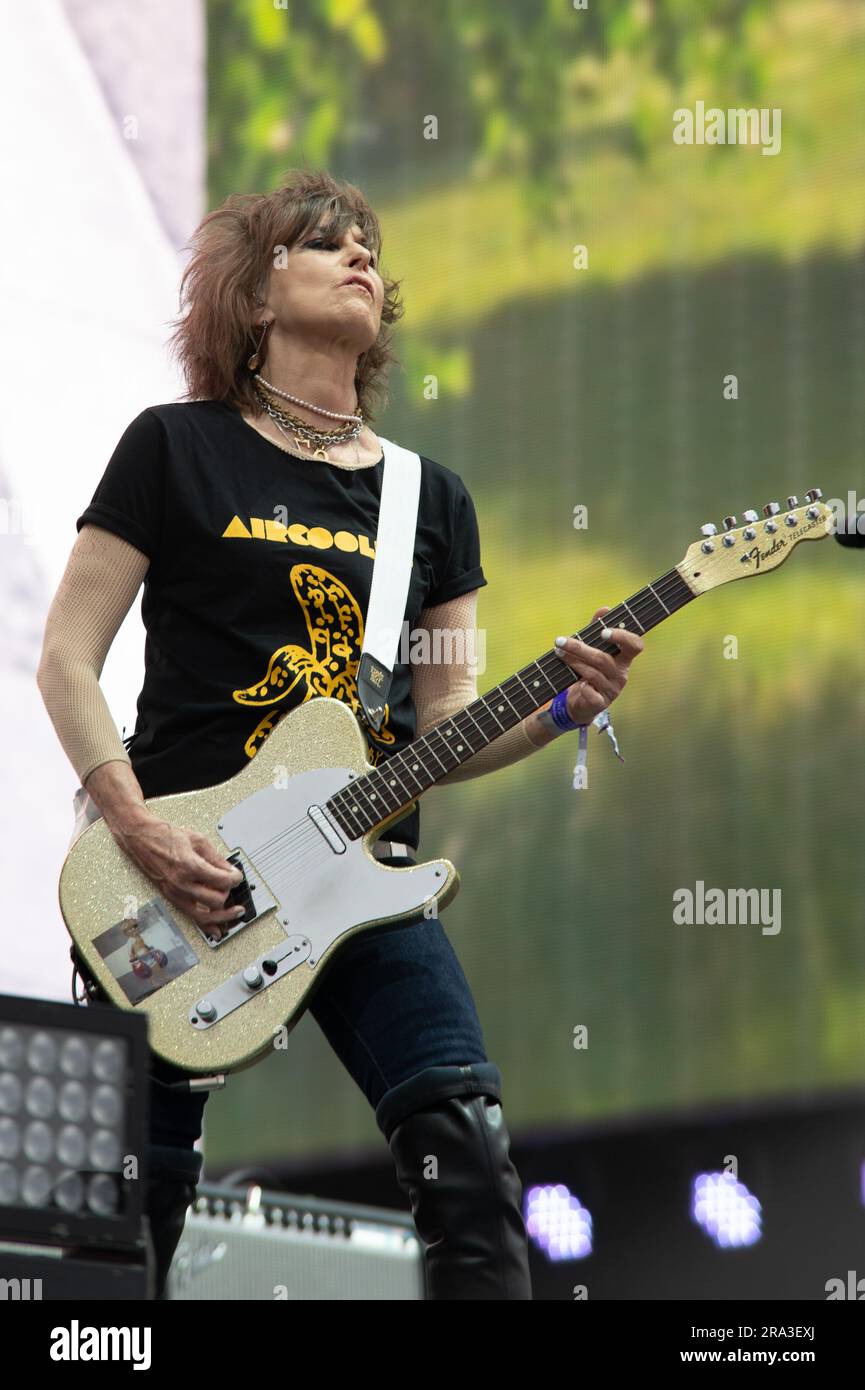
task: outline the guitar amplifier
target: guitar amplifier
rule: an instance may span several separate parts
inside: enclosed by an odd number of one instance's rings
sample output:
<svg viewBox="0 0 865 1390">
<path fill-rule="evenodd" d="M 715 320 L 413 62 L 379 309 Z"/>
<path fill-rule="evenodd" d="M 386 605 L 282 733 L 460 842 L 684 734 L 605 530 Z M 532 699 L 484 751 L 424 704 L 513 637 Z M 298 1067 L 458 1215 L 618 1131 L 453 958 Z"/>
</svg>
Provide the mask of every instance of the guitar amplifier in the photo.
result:
<svg viewBox="0 0 865 1390">
<path fill-rule="evenodd" d="M 384 1209 L 336 1203 L 251 1187 L 224 1187 L 201 1183 L 169 1273 L 166 1296 L 170 1300 L 362 1301 L 369 1300 L 403 1301 L 425 1299 L 421 1248 L 410 1217 Z"/>
</svg>

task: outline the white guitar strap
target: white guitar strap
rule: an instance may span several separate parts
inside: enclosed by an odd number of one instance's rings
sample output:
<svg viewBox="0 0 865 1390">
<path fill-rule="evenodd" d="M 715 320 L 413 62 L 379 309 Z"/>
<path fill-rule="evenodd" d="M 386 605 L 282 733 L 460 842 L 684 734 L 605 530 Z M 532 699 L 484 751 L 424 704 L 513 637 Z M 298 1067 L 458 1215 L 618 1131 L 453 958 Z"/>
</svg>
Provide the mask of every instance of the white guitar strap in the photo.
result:
<svg viewBox="0 0 865 1390">
<path fill-rule="evenodd" d="M 379 436 L 384 456 L 382 484 L 373 572 L 362 648 L 356 680 L 362 720 L 376 732 L 380 730 L 393 674 L 406 608 L 414 554 L 421 475 L 421 462 L 418 454 Z"/>
</svg>

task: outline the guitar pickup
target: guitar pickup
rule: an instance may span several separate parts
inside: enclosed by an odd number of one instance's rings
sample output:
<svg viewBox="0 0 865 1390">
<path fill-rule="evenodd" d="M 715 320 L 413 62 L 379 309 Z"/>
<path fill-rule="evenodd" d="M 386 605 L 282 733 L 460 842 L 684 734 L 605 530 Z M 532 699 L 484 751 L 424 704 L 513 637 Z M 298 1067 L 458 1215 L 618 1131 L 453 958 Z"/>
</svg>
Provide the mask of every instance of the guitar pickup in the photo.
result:
<svg viewBox="0 0 865 1390">
<path fill-rule="evenodd" d="M 243 877 L 240 883 L 231 889 L 226 899 L 226 907 L 244 906 L 244 917 L 238 919 L 237 925 L 246 924 L 253 919 L 255 912 L 250 886 L 245 867 L 241 860 L 239 852 L 236 851 L 226 857 L 229 862 L 241 870 Z"/>
<path fill-rule="evenodd" d="M 204 928 L 198 927 L 207 945 L 216 950 L 234 935 L 277 906 L 277 901 L 262 883 L 252 864 L 242 850 L 236 849 L 225 856 L 228 862 L 241 871 L 244 878 L 228 892 L 225 907 L 243 906 L 244 914 L 234 922 L 220 924 L 221 936 L 216 940 L 209 937 Z"/>
</svg>

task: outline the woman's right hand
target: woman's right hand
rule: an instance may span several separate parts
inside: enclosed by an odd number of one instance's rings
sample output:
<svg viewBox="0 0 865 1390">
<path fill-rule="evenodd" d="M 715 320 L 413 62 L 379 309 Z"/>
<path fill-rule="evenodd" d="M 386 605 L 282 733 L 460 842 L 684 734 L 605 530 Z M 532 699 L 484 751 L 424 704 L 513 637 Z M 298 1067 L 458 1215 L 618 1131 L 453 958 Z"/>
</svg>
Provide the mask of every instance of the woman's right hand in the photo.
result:
<svg viewBox="0 0 865 1390">
<path fill-rule="evenodd" d="M 222 924 L 233 925 L 244 913 L 244 907 L 225 907 L 227 893 L 243 879 L 241 871 L 225 859 L 202 833 L 172 825 L 140 806 L 133 823 L 112 829 L 115 840 L 157 887 L 162 895 L 189 916 L 207 935 L 216 940 L 222 938 Z"/>
</svg>

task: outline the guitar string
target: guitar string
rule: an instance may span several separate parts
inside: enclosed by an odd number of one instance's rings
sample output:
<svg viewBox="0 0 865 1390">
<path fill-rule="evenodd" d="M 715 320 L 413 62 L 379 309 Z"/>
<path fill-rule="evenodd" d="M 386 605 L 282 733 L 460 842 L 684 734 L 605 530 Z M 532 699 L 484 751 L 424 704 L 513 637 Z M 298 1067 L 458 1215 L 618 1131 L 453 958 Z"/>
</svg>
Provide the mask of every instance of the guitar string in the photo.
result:
<svg viewBox="0 0 865 1390">
<path fill-rule="evenodd" d="M 548 679 L 553 690 L 558 689 L 556 680 L 565 666 L 557 652 L 549 651 L 508 678 L 492 691 L 479 696 L 467 706 L 444 720 L 412 743 L 427 746 L 416 747 L 414 756 L 419 757 L 424 772 L 430 773 L 429 758 L 434 759 L 442 767 L 442 762 L 431 741 L 434 735 L 438 736 L 440 750 L 448 746 L 441 731 L 449 727 L 454 728 L 471 744 L 470 734 L 472 726 L 483 734 L 490 733 L 487 744 L 504 731 L 490 705 L 495 690 L 500 690 L 514 709 L 527 691 L 526 675 L 530 678 L 535 668 Z M 609 653 L 615 650 L 614 644 L 596 641 L 604 627 L 622 625 L 618 614 L 621 609 L 621 617 L 636 617 L 644 633 L 697 596 L 693 592 L 683 593 L 674 580 L 663 587 L 654 586 L 656 596 L 662 595 L 670 600 L 671 606 L 663 605 L 666 613 L 649 625 L 641 621 L 639 604 L 645 605 L 651 602 L 651 596 L 643 590 L 639 598 L 633 596 L 601 619 L 595 620 L 579 631 L 586 644 Z M 413 746 L 408 744 L 394 760 L 392 770 L 399 781 L 401 772 L 409 784 L 412 778 L 405 761 Z M 390 764 L 388 760 L 362 776 L 364 781 L 374 772 L 387 773 Z M 331 801 L 347 794 L 358 785 L 355 781 L 335 793 Z M 562 688 L 577 682 L 581 677 L 573 676 Z M 531 706 L 527 714 L 540 707 L 540 702 Z M 481 749 L 471 749 L 470 757 Z M 372 785 L 378 790 L 381 784 L 377 782 Z M 383 790 L 379 793 L 386 798 L 387 794 Z M 465 728 L 459 726 L 462 717 Z M 418 794 L 428 788 L 422 786 Z M 389 813 L 398 808 L 391 807 Z"/>
<path fill-rule="evenodd" d="M 622 626 L 622 619 L 635 618 L 642 631 L 648 631 L 697 596 L 687 585 L 678 569 L 674 568 L 610 610 L 603 618 L 593 620 L 578 632 L 585 642 L 598 650 L 610 652 L 614 644 L 596 641 L 605 626 Z M 530 671 L 533 666 L 539 668 L 544 676 L 560 673 L 563 664 L 555 651 L 549 651 L 519 671 Z M 294 826 L 285 828 L 270 842 L 280 853 L 292 845 L 291 836 L 304 826 L 304 822 L 297 822 Z M 665 611 L 662 617 L 647 626 L 641 620 L 639 607 L 659 602 Z M 412 743 L 428 742 L 431 736 L 441 728 L 451 723 L 456 727 L 456 721 L 470 705 L 436 726 L 420 739 L 414 739 Z M 503 690 L 510 704 L 510 698 L 505 689 L 514 680 L 524 685 L 520 673 L 516 673 L 494 688 Z M 479 715 L 488 717 L 493 711 L 483 708 L 492 692 L 488 692 L 470 704 L 480 704 Z M 429 753 L 439 761 L 433 748 L 429 746 L 424 750 L 419 750 L 418 755 L 422 761 L 424 752 Z M 329 801 L 347 792 L 351 783 L 335 792 Z M 398 756 L 403 757 L 408 753 L 410 744 Z M 383 767 L 371 768 L 369 772 L 384 771 Z M 668 607 L 664 598 L 670 598 L 672 606 Z M 477 720 L 470 716 L 473 722 L 480 728 Z M 398 768 L 392 769 L 398 778 Z M 429 769 L 424 765 L 424 771 L 429 773 Z M 577 681 L 570 681 L 565 684 L 572 684 Z M 398 801 L 398 806 L 406 804 Z M 552 660 L 554 664 L 546 666 Z M 364 773 L 364 779 L 370 774 Z M 421 792 L 429 788 L 420 788 Z"/>
<path fill-rule="evenodd" d="M 605 627 L 627 626 L 627 619 L 635 619 L 642 632 L 649 631 L 698 596 L 689 587 L 678 569 L 674 568 L 614 607 L 601 618 L 594 619 L 576 633 L 588 645 L 608 653 L 614 650 L 614 644 L 597 640 Z M 319 852 L 324 863 L 328 860 L 328 845 L 315 826 L 307 820 L 301 820 L 282 830 L 265 843 L 256 854 L 256 862 L 265 878 L 278 874 L 281 867 L 289 857 L 295 867 L 302 867 Z M 428 744 L 416 752 L 424 772 L 431 775 L 423 760 L 426 753 L 441 762 L 428 740 L 442 729 L 452 724 L 467 739 L 466 735 L 455 722 L 477 703 L 479 717 L 496 716 L 485 706 L 492 692 L 488 692 L 436 726 L 419 739 L 414 739 L 398 756 L 403 759 L 413 744 Z M 513 704 L 506 688 L 514 681 L 525 688 L 520 672 L 538 668 L 545 677 L 560 675 L 565 664 L 553 648 L 493 688 L 503 691 L 508 702 Z M 659 604 L 664 610 L 663 615 L 647 625 L 642 622 L 640 606 Z M 401 806 L 407 804 L 429 788 L 423 787 L 406 801 L 399 800 L 409 790 L 403 787 L 401 792 L 392 793 L 398 800 L 398 807 L 390 809 L 385 817 Z M 350 783 L 334 792 L 328 800 L 333 801 L 349 792 L 358 783 Z M 360 780 L 365 780 L 373 772 L 385 770 L 387 761 L 363 774 Z M 468 716 L 482 734 L 486 732 L 472 714 Z M 581 678 L 577 675 L 562 688 L 575 683 Z M 400 769 L 394 766 L 393 771 L 398 781 Z M 487 739 L 487 744 L 497 736 L 493 730 L 493 737 Z M 362 826 L 362 818 L 352 815 Z M 468 758 L 481 750 L 473 749 Z M 670 607 L 664 602 L 670 598 Z M 359 838 L 368 832 L 362 830 Z M 308 844 L 303 848 L 304 838 Z M 430 785 L 435 785 L 436 777 Z"/>
<path fill-rule="evenodd" d="M 255 861 L 265 878 L 278 872 L 279 866 L 289 855 L 295 865 L 304 864 L 314 849 L 327 850 L 327 845 L 316 828 L 307 822 L 299 821 L 281 831 L 256 852 Z M 622 626 L 617 614 L 621 609 L 621 617 L 627 617 L 630 605 L 651 603 L 653 598 L 672 597 L 673 591 L 678 591 L 678 601 L 658 622 L 690 601 L 695 595 L 690 590 L 686 595 L 681 592 L 683 581 L 677 571 L 672 571 L 660 579 L 619 604 L 601 619 L 594 619 L 584 628 L 579 630 L 587 644 L 595 646 L 599 650 L 610 650 L 614 644 L 607 643 L 597 644 L 594 640 L 607 625 Z M 523 670 L 537 665 L 545 676 L 561 673 L 564 664 L 554 650 L 545 653 Z M 428 739 L 437 729 L 460 717 L 461 710 L 429 731 L 423 738 Z M 310 843 L 306 853 L 296 854 L 302 840 L 307 833 Z M 520 680 L 519 676 L 515 674 L 501 683 L 501 688 L 507 686 L 509 681 Z M 330 800 L 348 790 L 352 783 L 334 793 Z M 646 630 L 638 612 L 630 614 Z M 542 663 L 552 661 L 556 663 L 545 670 Z M 478 701 L 485 701 L 489 696 L 479 696 Z M 425 750 L 436 757 L 432 749 Z M 489 716 L 492 711 L 481 711 Z M 408 751 L 408 747 L 402 751 L 404 756 Z M 369 771 L 384 770 L 380 768 Z M 424 771 L 430 772 L 425 766 Z M 392 814 L 393 808 L 387 814 Z"/>
</svg>

